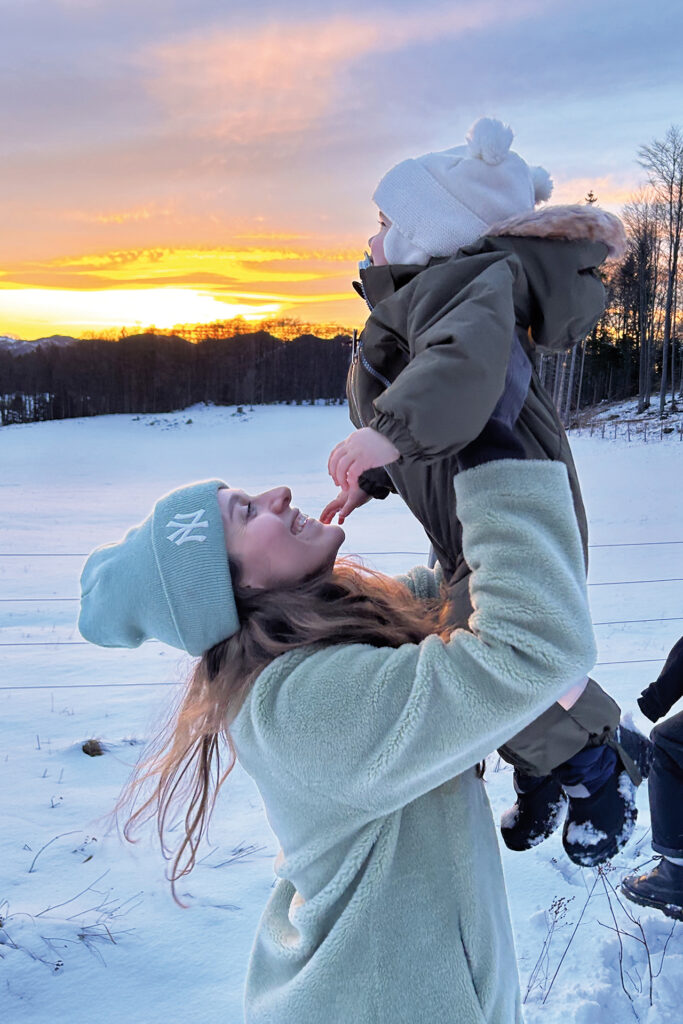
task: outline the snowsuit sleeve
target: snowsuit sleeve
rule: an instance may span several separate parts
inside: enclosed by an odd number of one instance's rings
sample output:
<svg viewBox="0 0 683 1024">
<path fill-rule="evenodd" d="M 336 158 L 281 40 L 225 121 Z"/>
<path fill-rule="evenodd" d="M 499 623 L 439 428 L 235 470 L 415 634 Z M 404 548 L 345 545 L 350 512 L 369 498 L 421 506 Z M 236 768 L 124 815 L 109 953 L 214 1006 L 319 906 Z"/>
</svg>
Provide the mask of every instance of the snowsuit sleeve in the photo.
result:
<svg viewBox="0 0 683 1024">
<path fill-rule="evenodd" d="M 472 632 L 456 630 L 447 643 L 432 635 L 419 645 L 407 644 L 396 649 L 358 644 L 342 644 L 295 657 L 291 670 L 281 657 L 259 675 L 249 699 L 249 722 L 240 722 L 241 741 L 247 736 L 251 754 L 274 775 L 286 775 L 299 787 L 314 789 L 363 821 L 392 812 L 470 767 L 534 719 L 594 664 L 595 650 L 587 602 L 582 550 L 569 492 L 566 468 L 562 464 L 542 462 L 496 462 L 458 474 L 455 484 L 465 555 L 472 568 Z"/>
<path fill-rule="evenodd" d="M 452 270 L 447 263 L 431 267 L 416 278 L 407 295 L 397 294 L 401 301 L 381 303 L 372 315 L 384 337 L 405 335 L 403 340 L 409 349 L 409 362 L 387 389 L 374 400 L 375 418 L 368 424 L 389 438 L 405 458 L 437 459 L 454 454 L 480 434 L 503 395 L 516 325 L 514 296 L 515 282 L 522 282 L 523 275 L 520 262 L 513 254 L 499 254 L 499 258 L 472 256 L 462 263 L 458 290 L 453 294 Z"/>
<path fill-rule="evenodd" d="M 359 484 L 362 489 L 373 498 L 383 499 L 387 497 L 389 493 L 396 493 L 396 490 L 385 468 L 380 466 L 365 471 L 359 478 Z"/>
</svg>

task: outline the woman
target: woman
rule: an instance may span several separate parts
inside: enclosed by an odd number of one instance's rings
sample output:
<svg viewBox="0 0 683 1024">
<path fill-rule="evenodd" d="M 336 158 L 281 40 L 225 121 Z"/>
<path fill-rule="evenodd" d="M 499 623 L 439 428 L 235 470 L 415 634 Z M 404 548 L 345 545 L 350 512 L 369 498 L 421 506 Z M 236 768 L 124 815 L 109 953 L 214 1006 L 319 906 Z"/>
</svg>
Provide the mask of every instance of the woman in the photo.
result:
<svg viewBox="0 0 683 1024">
<path fill-rule="evenodd" d="M 257 784 L 281 848 L 275 867 L 279 881 L 263 914 L 253 946 L 246 985 L 245 1018 L 248 1024 L 386 1024 L 390 1021 L 513 1024 L 522 1020 L 512 931 L 492 816 L 477 763 L 556 700 L 592 664 L 595 654 L 587 605 L 582 550 L 564 465 L 517 459 L 521 449 L 505 428 L 492 422 L 463 454 L 455 486 L 466 558 L 472 569 L 472 632 L 439 630 L 434 602 L 439 596 L 440 572 L 418 567 L 396 580 L 333 561 L 344 536 L 342 529 L 307 518 L 293 507 L 287 487 L 253 497 L 214 480 L 179 489 L 159 500 L 151 516 L 118 543 L 95 551 L 84 568 L 80 629 L 98 644 L 133 646 L 152 636 L 201 656 L 172 724 L 131 784 L 153 783 L 153 793 L 127 823 L 129 827 L 157 812 L 162 842 L 170 810 L 184 799 L 186 835 L 173 863 L 173 881 L 190 870 L 222 776 L 217 759 L 221 736 L 241 763 Z"/>
</svg>

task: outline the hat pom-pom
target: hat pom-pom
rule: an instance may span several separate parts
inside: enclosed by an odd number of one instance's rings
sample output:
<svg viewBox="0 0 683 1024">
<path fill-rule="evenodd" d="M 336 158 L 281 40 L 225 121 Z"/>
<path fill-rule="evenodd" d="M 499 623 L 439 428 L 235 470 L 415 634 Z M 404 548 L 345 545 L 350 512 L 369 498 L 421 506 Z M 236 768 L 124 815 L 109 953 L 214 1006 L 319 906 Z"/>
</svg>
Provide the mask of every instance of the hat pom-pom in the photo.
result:
<svg viewBox="0 0 683 1024">
<path fill-rule="evenodd" d="M 508 154 L 514 136 L 510 127 L 499 120 L 485 117 L 475 122 L 469 130 L 466 136 L 470 157 L 481 159 L 485 163 L 491 165 L 500 164 Z"/>
<path fill-rule="evenodd" d="M 529 169 L 531 176 L 534 189 L 535 204 L 549 199 L 552 193 L 554 185 L 553 181 L 548 172 L 543 168 L 539 166 L 530 166 Z"/>
</svg>

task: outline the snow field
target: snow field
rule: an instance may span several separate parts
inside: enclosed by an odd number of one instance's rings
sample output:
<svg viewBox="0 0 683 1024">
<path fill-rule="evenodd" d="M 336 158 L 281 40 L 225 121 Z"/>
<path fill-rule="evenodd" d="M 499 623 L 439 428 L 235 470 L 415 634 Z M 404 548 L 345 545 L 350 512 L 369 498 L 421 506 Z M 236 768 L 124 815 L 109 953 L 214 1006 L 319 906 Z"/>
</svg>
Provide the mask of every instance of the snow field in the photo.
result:
<svg viewBox="0 0 683 1024">
<path fill-rule="evenodd" d="M 16 426 L 0 430 L 0 656 L 0 779 L 3 827 L 0 849 L 0 976 L 4 1019 L 21 1024 L 96 1019 L 102 1023 L 177 1024 L 212 1019 L 239 1024 L 244 974 L 253 932 L 274 880 L 271 863 L 278 849 L 252 782 L 237 767 L 219 797 L 210 838 L 193 873 L 178 886 L 188 911 L 173 904 L 152 828 L 134 846 L 121 842 L 106 817 L 143 744 L 165 713 L 191 663 L 174 649 L 151 643 L 135 651 L 104 651 L 82 643 L 76 629 L 78 578 L 84 555 L 97 544 L 113 540 L 146 515 L 158 495 L 189 480 L 218 476 L 253 492 L 286 482 L 303 510 L 316 516 L 335 491 L 325 472 L 328 451 L 350 431 L 346 408 L 317 406 L 234 409 L 198 407 L 164 416 L 120 416 Z M 503 851 L 528 1024 L 672 1024 L 680 1020 L 680 993 L 683 989 L 683 927 L 626 902 L 644 931 L 627 918 L 610 886 L 649 858 L 647 793 L 640 788 L 637 832 L 604 877 L 572 865 L 564 854 L 559 833 L 524 855 Z M 683 494 L 677 482 L 683 450 L 675 436 L 648 445 L 580 436 L 572 440 L 591 528 L 590 596 L 600 650 L 595 675 L 643 729 L 649 728 L 634 699 L 658 672 L 666 652 L 683 630 Z M 346 523 L 345 553 L 366 552 L 367 563 L 397 573 L 424 559 L 427 550 L 421 529 L 396 497 L 358 509 Z M 511 769 L 494 754 L 488 760 L 487 789 L 496 818 L 513 801 Z M 647 951 L 643 943 L 622 934 L 622 988 L 617 927 L 647 940 L 655 976 L 650 1007 Z M 93 736 L 103 742 L 104 757 L 87 757 L 80 744 Z"/>
</svg>

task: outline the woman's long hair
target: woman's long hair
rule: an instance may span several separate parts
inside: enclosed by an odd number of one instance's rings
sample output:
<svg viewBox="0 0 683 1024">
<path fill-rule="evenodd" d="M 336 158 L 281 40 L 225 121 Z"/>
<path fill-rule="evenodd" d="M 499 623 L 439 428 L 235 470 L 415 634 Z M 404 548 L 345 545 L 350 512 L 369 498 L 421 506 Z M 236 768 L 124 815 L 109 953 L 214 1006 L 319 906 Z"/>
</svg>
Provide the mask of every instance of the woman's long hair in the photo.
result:
<svg viewBox="0 0 683 1024">
<path fill-rule="evenodd" d="M 137 826 L 156 815 L 162 852 L 172 862 L 168 875 L 176 901 L 175 883 L 193 869 L 200 840 L 205 833 L 219 790 L 235 764 L 236 754 L 228 729 L 253 682 L 262 670 L 277 657 L 296 648 L 356 643 L 395 647 L 405 643 L 418 643 L 431 633 L 440 632 L 439 602 L 420 601 L 401 582 L 341 558 L 330 570 L 292 586 L 265 591 L 242 587 L 235 581 L 234 590 L 240 625 L 238 632 L 208 650 L 198 662 L 165 726 L 150 746 L 146 757 L 138 764 L 114 811 L 129 813 L 123 831 L 129 842 Z M 184 837 L 176 851 L 169 849 L 165 838 L 184 807 Z M 230 565 L 233 581 L 240 579 L 238 566 Z M 148 793 L 138 808 L 133 807 L 140 793 Z"/>
</svg>

